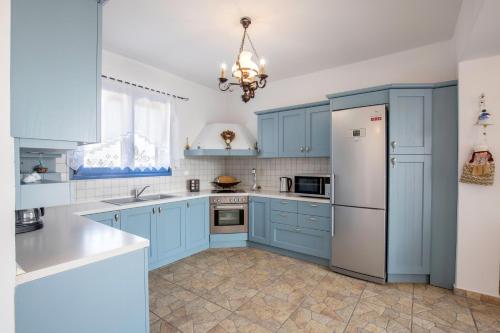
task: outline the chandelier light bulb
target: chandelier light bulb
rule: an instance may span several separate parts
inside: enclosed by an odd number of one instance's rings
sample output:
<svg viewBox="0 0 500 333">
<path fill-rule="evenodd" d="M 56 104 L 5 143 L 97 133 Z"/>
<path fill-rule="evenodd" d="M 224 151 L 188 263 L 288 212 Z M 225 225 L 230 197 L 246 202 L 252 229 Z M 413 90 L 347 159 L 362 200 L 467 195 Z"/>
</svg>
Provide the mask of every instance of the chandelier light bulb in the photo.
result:
<svg viewBox="0 0 500 333">
<path fill-rule="evenodd" d="M 265 74 L 265 68 L 266 62 L 264 58 L 262 58 L 260 59 L 259 68 L 259 75 Z"/>
<path fill-rule="evenodd" d="M 225 62 L 224 64 L 223 62 L 220 67 L 220 78 L 225 78 L 226 66 Z"/>
</svg>

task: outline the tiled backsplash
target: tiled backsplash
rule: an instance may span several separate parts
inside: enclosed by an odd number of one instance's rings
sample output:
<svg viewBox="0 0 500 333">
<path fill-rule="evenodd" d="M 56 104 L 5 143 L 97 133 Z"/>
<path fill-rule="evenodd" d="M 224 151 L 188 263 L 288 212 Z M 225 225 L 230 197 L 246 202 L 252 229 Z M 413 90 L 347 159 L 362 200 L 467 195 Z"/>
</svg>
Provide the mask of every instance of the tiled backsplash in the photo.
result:
<svg viewBox="0 0 500 333">
<path fill-rule="evenodd" d="M 224 166 L 225 162 L 224 158 L 197 158 L 195 159 L 185 159 L 180 161 L 177 167 L 173 169 L 172 176 L 124 178 L 114 179 L 84 180 L 77 180 L 71 182 L 73 197 L 73 202 L 78 202 L 95 201 L 113 197 L 130 196 L 134 189 L 149 185 L 152 187 L 146 191 L 152 193 L 169 192 L 182 191 L 186 189 L 186 183 L 187 179 L 196 178 L 200 179 L 200 189 L 208 189 L 212 187 L 210 183 L 215 177 L 224 173 Z"/>
<path fill-rule="evenodd" d="M 133 190 L 150 184 L 151 188 L 147 191 L 153 193 L 182 191 L 186 189 L 186 179 L 195 178 L 200 179 L 200 186 L 202 190 L 212 188 L 211 181 L 217 176 L 225 174 L 234 176 L 242 181 L 240 187 L 249 188 L 253 183 L 253 178 L 251 172 L 252 168 L 256 168 L 257 174 L 257 183 L 265 190 L 279 190 L 279 177 L 285 176 L 293 178 L 294 175 L 304 173 L 329 173 L 329 158 L 283 158 L 279 159 L 239 158 L 213 158 L 194 158 L 181 160 L 171 176 L 110 179 L 71 181 L 73 197 L 74 202 L 96 201 L 113 197 L 130 196 Z M 65 164 L 62 160 L 57 162 L 57 167 L 61 173 L 65 168 Z"/>
<path fill-rule="evenodd" d="M 240 179 L 242 181 L 241 186 L 248 188 L 253 185 L 253 176 L 251 173 L 252 168 L 256 168 L 257 178 L 257 184 L 261 186 L 263 190 L 279 191 L 279 177 L 289 177 L 293 179 L 294 175 L 302 174 L 317 173 L 326 174 L 330 173 L 329 158 L 273 158 L 269 159 L 251 158 L 226 158 L 225 165 L 225 173 Z"/>
</svg>

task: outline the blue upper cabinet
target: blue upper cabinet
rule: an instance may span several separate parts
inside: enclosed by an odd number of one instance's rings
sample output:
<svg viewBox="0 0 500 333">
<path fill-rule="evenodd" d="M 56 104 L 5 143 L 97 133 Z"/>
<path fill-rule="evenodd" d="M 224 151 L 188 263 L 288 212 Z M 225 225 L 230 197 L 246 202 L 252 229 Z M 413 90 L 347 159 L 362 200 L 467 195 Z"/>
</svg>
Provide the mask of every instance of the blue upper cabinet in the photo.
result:
<svg viewBox="0 0 500 333">
<path fill-rule="evenodd" d="M 97 0 L 14 0 L 12 4 L 11 79 L 11 133 L 13 137 L 81 142 L 97 142 L 99 138 L 100 97 L 101 7 Z"/>
<path fill-rule="evenodd" d="M 249 207 L 249 240 L 255 242 L 266 244 L 270 243 L 270 198 L 255 197 L 251 197 Z"/>
<path fill-rule="evenodd" d="M 388 268 L 389 278 L 394 274 L 413 275 L 426 275 L 430 273 L 431 216 L 431 155 L 392 155 L 390 159 L 389 180 L 389 206 L 388 233 Z"/>
<path fill-rule="evenodd" d="M 202 250 L 209 247 L 209 223 L 208 219 L 209 213 L 209 206 L 207 198 L 190 200 L 186 202 L 186 249 L 191 250 L 195 249 Z"/>
<path fill-rule="evenodd" d="M 279 153 L 279 145 L 278 141 L 279 135 L 278 131 L 279 127 L 278 124 L 279 120 L 278 113 L 272 113 L 268 114 L 258 115 L 258 141 L 259 157 L 267 158 L 278 157 Z"/>
<path fill-rule="evenodd" d="M 390 89 L 389 136 L 389 152 L 392 154 L 432 154 L 431 142 L 432 134 L 432 89 Z"/>
<path fill-rule="evenodd" d="M 326 101 L 273 109 L 271 110 L 257 112 L 258 118 L 259 157 L 330 157 L 330 130 L 331 124 L 330 115 L 331 115 L 329 103 Z"/>
<path fill-rule="evenodd" d="M 153 262 L 155 258 L 155 241 L 152 237 L 155 233 L 157 208 L 149 206 L 147 207 L 143 207 L 127 209 L 121 211 L 121 230 L 141 237 L 150 240 L 149 255 L 149 261 Z"/>
<path fill-rule="evenodd" d="M 306 121 L 305 127 L 306 133 L 306 137 L 305 148 L 307 157 L 330 157 L 330 144 L 331 112 L 328 105 L 319 107 L 315 107 L 305 111 Z"/>
<path fill-rule="evenodd" d="M 306 151 L 306 139 L 305 126 L 306 116 L 304 110 L 298 110 L 279 112 L 279 157 L 305 157 Z"/>
</svg>

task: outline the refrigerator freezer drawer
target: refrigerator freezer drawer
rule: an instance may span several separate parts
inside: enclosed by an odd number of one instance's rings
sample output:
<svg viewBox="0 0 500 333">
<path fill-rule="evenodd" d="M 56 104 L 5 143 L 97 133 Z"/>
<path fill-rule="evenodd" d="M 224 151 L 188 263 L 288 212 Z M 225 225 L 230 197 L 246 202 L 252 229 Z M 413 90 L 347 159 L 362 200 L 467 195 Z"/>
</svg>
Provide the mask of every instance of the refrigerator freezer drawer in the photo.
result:
<svg viewBox="0 0 500 333">
<path fill-rule="evenodd" d="M 381 278 L 385 278 L 386 266 L 386 214 L 385 210 L 370 209 L 353 207 L 339 206 L 335 205 L 333 210 L 334 228 L 332 244 L 332 266 L 362 274 Z"/>
</svg>

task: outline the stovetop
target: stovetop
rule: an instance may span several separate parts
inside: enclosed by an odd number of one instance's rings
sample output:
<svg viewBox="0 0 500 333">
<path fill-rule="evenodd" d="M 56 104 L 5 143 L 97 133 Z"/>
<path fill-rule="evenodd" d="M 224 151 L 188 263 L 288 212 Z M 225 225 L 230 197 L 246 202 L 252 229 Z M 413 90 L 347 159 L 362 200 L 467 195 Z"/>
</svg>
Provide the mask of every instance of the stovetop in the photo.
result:
<svg viewBox="0 0 500 333">
<path fill-rule="evenodd" d="M 213 193 L 221 193 L 225 194 L 240 193 L 246 193 L 246 191 L 238 189 L 214 189 L 210 192 Z"/>
</svg>

